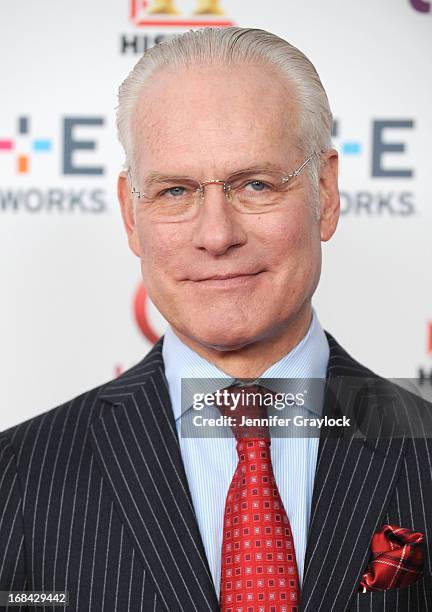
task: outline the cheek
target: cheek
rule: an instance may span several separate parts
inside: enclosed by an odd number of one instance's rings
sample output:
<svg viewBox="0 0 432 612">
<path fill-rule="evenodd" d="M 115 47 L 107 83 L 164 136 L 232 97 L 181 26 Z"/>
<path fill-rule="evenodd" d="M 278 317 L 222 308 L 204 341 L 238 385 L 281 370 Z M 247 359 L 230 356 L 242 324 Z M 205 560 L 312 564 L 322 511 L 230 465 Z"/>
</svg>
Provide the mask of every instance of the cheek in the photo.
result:
<svg viewBox="0 0 432 612">
<path fill-rule="evenodd" d="M 289 309 L 298 301 L 304 302 L 304 298 L 312 294 L 318 282 L 321 266 L 321 254 L 319 226 L 309 213 L 300 210 L 298 214 L 282 215 L 266 236 L 266 245 L 265 251 L 269 267 L 274 272 L 271 276 L 272 291 L 274 298 L 274 306 L 279 309 Z"/>
<path fill-rule="evenodd" d="M 147 221 L 140 219 L 138 222 L 138 237 L 140 248 L 141 266 L 145 282 L 154 285 L 165 278 L 174 277 L 180 266 L 181 256 L 182 251 L 181 246 L 188 239 L 185 235 L 187 229 L 179 227 L 179 224 L 153 224 Z"/>
<path fill-rule="evenodd" d="M 310 214 L 300 210 L 299 212 L 294 211 L 290 214 L 285 214 L 272 217 L 267 224 L 264 219 L 261 224 L 261 232 L 265 245 L 265 249 L 269 257 L 269 261 L 275 265 L 280 266 L 284 268 L 298 266 L 300 259 L 306 266 L 307 261 L 303 261 L 305 257 L 308 259 L 314 254 L 316 242 L 319 244 L 319 227 L 317 223 L 313 221 Z"/>
</svg>

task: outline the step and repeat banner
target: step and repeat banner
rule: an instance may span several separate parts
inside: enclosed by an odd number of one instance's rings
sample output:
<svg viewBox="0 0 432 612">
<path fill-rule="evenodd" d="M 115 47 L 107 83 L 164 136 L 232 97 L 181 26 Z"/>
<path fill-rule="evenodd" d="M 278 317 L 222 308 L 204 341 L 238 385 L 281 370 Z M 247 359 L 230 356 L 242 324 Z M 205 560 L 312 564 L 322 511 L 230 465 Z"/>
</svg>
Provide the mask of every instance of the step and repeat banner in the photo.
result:
<svg viewBox="0 0 432 612">
<path fill-rule="evenodd" d="M 42 412 L 112 378 L 141 359 L 167 325 L 148 299 L 140 280 L 139 260 L 129 252 L 116 195 L 116 179 L 124 160 L 116 135 L 115 114 L 117 88 L 144 51 L 175 33 L 208 25 L 258 27 L 277 33 L 304 51 L 316 66 L 329 97 L 334 117 L 334 144 L 340 153 L 341 221 L 333 241 L 323 245 L 323 274 L 314 304 L 322 325 L 355 357 L 385 377 L 418 377 L 426 385 L 432 378 L 432 111 L 432 3 L 424 0 L 309 1 L 279 0 L 47 0 L 14 2 L 5 0 L 0 5 L 1 36 L 0 41 L 0 369 L 1 387 L 0 430 Z"/>
</svg>

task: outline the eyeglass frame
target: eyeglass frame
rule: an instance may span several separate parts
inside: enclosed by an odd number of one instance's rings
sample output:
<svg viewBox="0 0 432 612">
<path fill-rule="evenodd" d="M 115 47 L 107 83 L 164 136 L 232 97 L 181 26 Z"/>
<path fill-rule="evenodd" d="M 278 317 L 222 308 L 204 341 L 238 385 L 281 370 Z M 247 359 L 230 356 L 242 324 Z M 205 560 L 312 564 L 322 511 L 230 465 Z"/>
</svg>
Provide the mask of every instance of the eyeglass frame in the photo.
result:
<svg viewBox="0 0 432 612">
<path fill-rule="evenodd" d="M 203 200 L 205 195 L 204 192 L 204 187 L 210 184 L 218 184 L 223 185 L 224 194 L 228 200 L 231 189 L 231 185 L 226 181 L 219 179 L 210 179 L 202 182 L 196 181 L 198 186 L 195 193 L 200 193 L 201 200 Z M 325 151 L 315 151 L 305 159 L 297 169 L 283 177 L 282 176 L 281 183 L 286 184 L 294 178 L 296 178 L 309 163 L 315 155 L 319 155 Z M 142 199 L 146 197 L 144 192 L 139 191 L 133 186 L 130 166 L 127 170 L 132 195 L 136 195 L 138 199 Z"/>
</svg>

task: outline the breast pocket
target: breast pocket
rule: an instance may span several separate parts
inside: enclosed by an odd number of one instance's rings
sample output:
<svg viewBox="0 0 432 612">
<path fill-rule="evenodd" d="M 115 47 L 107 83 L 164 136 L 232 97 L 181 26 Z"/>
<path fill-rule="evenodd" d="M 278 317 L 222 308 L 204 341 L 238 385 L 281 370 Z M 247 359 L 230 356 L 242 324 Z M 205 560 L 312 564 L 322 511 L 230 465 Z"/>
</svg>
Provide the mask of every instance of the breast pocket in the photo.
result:
<svg viewBox="0 0 432 612">
<path fill-rule="evenodd" d="M 351 612 L 432 612 L 432 576 L 428 574 L 423 576 L 420 580 L 407 587 L 379 592 L 358 593 L 348 611 Z"/>
</svg>

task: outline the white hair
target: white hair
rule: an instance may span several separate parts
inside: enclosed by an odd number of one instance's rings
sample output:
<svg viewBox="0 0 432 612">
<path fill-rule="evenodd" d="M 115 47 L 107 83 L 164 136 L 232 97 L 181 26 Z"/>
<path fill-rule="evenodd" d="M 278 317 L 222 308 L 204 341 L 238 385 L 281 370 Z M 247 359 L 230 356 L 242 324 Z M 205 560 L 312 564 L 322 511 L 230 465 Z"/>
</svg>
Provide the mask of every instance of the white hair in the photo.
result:
<svg viewBox="0 0 432 612">
<path fill-rule="evenodd" d="M 118 136 L 125 152 L 125 162 L 132 175 L 136 176 L 132 130 L 134 111 L 144 86 L 154 74 L 166 67 L 184 68 L 200 64 L 211 65 L 222 65 L 256 63 L 276 68 L 292 87 L 299 111 L 296 144 L 305 156 L 327 150 L 331 147 L 332 115 L 326 93 L 315 68 L 308 58 L 298 49 L 278 36 L 264 30 L 238 27 L 206 28 L 181 34 L 156 45 L 145 52 L 119 88 L 119 103 L 117 109 L 117 122 Z M 317 199 L 320 169 L 320 156 L 314 155 L 308 167 L 315 203 Z"/>
</svg>

